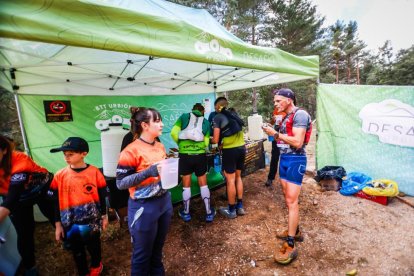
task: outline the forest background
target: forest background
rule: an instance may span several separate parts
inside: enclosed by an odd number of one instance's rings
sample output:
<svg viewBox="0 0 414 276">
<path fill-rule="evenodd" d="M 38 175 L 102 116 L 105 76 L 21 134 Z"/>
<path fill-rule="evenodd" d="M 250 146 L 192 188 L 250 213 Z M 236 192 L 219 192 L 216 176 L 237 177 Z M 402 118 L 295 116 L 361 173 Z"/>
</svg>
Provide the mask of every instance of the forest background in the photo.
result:
<svg viewBox="0 0 414 276">
<path fill-rule="evenodd" d="M 318 12 L 317 6 L 309 0 L 172 0 L 172 2 L 195 8 L 202 8 L 208 11 L 229 31 L 246 42 L 255 45 L 270 47 L 275 47 L 296 55 L 320 55 L 320 73 L 319 80 L 311 80 L 282 84 L 272 87 L 268 86 L 224 93 L 229 100 L 230 106 L 235 107 L 238 113 L 245 119 L 254 112 L 258 112 L 266 119 L 270 118 L 273 109 L 272 98 L 272 90 L 284 87 L 288 87 L 296 92 L 298 105 L 306 109 L 315 119 L 316 107 L 316 91 L 318 82 L 327 83 L 373 85 L 414 85 L 414 43 L 410 48 L 401 50 L 394 54 L 391 41 L 385 40 L 383 46 L 376 51 L 367 50 L 367 44 L 358 36 L 358 23 L 354 21 L 345 22 L 338 19 L 332 26 L 324 27 L 325 17 Z M 16 108 L 13 94 L 0 87 L 0 132 L 15 139 L 18 145 L 22 141 Z"/>
</svg>

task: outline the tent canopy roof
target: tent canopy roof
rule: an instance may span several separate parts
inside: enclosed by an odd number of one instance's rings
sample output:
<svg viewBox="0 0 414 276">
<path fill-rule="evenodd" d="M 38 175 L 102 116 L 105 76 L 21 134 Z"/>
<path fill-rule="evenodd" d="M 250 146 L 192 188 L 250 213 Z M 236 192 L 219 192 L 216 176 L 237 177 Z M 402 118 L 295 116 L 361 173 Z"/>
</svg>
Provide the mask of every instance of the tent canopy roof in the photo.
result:
<svg viewBox="0 0 414 276">
<path fill-rule="evenodd" d="M 299 57 L 277 49 L 260 47 L 245 43 L 227 31 L 205 10 L 189 8 L 161 0 L 108 0 L 104 1 L 100 0 L 47 0 L 16 0 L 2 2 L 0 9 L 0 64 L 2 71 L 0 78 L 0 85 L 19 94 L 78 95 L 166 95 L 217 92 L 228 91 L 318 77 L 319 72 L 319 61 L 317 56 Z"/>
</svg>

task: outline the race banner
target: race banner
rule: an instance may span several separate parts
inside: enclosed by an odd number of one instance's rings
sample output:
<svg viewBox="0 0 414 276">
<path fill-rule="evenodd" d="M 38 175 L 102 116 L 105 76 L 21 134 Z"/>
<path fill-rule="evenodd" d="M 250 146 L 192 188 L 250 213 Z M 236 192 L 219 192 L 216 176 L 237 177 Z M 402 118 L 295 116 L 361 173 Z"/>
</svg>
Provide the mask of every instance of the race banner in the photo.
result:
<svg viewBox="0 0 414 276">
<path fill-rule="evenodd" d="M 397 182 L 400 190 L 405 193 L 414 196 L 414 86 L 369 86 L 347 85 L 337 85 L 319 84 L 317 98 L 317 122 L 318 134 L 316 156 L 318 169 L 328 165 L 343 166 L 347 172 L 360 172 L 368 175 L 374 179 L 390 179 Z"/>
</svg>

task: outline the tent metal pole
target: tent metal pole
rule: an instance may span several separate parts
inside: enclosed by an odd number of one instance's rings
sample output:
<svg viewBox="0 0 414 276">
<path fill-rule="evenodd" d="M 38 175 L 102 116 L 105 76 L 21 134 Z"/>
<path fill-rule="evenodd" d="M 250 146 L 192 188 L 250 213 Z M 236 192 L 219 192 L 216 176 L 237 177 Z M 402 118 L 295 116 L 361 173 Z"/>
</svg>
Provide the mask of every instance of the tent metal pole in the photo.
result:
<svg viewBox="0 0 414 276">
<path fill-rule="evenodd" d="M 19 122 L 21 130 L 23 140 L 25 152 L 31 157 L 32 157 L 28 145 L 26 133 L 23 123 L 22 117 L 21 114 L 21 108 L 18 96 L 16 92 L 17 91 L 14 91 L 14 95 L 17 109 L 18 117 Z"/>
<path fill-rule="evenodd" d="M 30 148 L 29 150 L 28 143 L 26 133 L 23 123 L 21 112 L 21 106 L 19 101 L 18 94 L 17 92 L 19 88 L 16 84 L 15 73 L 16 69 L 12 68 L 10 70 L 11 79 L 12 83 L 13 91 L 14 96 L 17 110 L 18 118 L 22 136 L 25 151 L 31 158 Z"/>
</svg>

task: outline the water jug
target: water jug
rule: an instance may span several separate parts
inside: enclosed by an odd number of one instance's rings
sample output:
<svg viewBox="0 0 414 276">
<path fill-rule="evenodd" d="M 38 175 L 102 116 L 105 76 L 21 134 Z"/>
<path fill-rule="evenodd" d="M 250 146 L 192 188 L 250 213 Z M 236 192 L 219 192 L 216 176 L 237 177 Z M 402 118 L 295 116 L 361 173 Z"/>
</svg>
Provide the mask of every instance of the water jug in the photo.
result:
<svg viewBox="0 0 414 276">
<path fill-rule="evenodd" d="M 116 170 L 118 162 L 121 147 L 123 138 L 128 132 L 128 130 L 124 129 L 121 124 L 117 123 L 109 124 L 109 128 L 101 130 L 101 136 L 102 156 L 103 170 L 103 174 L 108 177 L 116 177 Z"/>
<path fill-rule="evenodd" d="M 179 158 L 168 158 L 170 159 L 165 159 L 163 160 L 159 163 L 161 167 L 161 176 L 160 174 L 161 180 L 161 185 L 163 189 L 170 189 L 178 185 L 178 170 Z"/>
<path fill-rule="evenodd" d="M 254 114 L 248 117 L 248 135 L 251 141 L 252 140 L 259 140 L 263 139 L 263 129 L 262 131 L 263 120 L 262 116 L 256 113 L 254 113 Z"/>
</svg>

